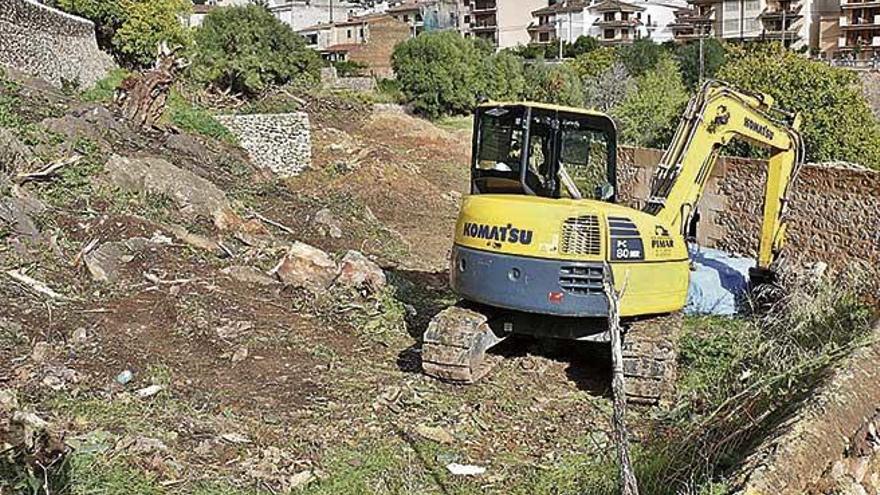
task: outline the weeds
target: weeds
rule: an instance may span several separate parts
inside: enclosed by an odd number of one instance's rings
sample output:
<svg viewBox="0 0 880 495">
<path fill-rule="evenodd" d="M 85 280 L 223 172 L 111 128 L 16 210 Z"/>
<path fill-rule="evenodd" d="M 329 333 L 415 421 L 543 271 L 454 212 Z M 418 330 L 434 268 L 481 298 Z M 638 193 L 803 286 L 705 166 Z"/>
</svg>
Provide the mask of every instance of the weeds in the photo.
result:
<svg viewBox="0 0 880 495">
<path fill-rule="evenodd" d="M 232 144 L 236 144 L 236 139 L 232 133 L 216 119 L 210 111 L 189 102 L 177 90 L 172 90 L 168 100 L 165 117 L 171 123 L 185 131 L 203 135 Z"/>
<path fill-rule="evenodd" d="M 857 295 L 858 283 L 847 279 L 832 280 L 824 279 L 818 282 L 800 280 L 788 285 L 785 296 L 774 305 L 771 311 L 739 320 L 704 318 L 691 320 L 683 340 L 680 357 L 683 374 L 680 384 L 681 403 L 670 415 L 666 440 L 656 442 L 651 449 L 657 458 L 664 459 L 658 486 L 670 489 L 646 493 L 679 493 L 685 485 L 700 487 L 717 493 L 719 480 L 742 461 L 753 446 L 794 413 L 804 400 L 828 375 L 836 364 L 861 344 L 869 333 L 873 313 Z"/>
<path fill-rule="evenodd" d="M 80 97 L 83 101 L 90 102 L 95 102 L 108 103 L 112 101 L 115 93 L 125 79 L 131 75 L 130 71 L 120 68 L 112 70 L 107 76 L 100 80 L 92 87 L 80 93 Z"/>
</svg>

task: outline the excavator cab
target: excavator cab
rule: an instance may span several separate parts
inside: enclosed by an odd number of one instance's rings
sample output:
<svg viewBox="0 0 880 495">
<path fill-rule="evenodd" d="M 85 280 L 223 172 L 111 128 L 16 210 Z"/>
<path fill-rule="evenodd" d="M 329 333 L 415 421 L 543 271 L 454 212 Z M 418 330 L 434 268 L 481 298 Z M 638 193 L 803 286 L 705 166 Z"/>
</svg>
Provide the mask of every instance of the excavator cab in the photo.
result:
<svg viewBox="0 0 880 495">
<path fill-rule="evenodd" d="M 520 194 L 551 198 L 593 199 L 611 202 L 615 201 L 616 163 L 616 132 L 613 121 L 604 114 L 572 108 L 531 103 L 489 104 L 478 107 L 476 111 L 472 158 L 472 194 Z"/>
</svg>

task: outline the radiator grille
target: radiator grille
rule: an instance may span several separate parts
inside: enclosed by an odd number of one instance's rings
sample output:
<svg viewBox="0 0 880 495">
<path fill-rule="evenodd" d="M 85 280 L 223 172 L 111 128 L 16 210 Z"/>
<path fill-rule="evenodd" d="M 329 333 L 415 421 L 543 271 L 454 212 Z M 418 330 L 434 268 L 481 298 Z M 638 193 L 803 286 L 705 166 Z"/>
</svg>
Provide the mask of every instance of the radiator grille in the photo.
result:
<svg viewBox="0 0 880 495">
<path fill-rule="evenodd" d="M 604 293 L 603 282 L 603 266 L 562 266 L 560 269 L 560 286 L 566 292 L 577 294 L 597 294 Z"/>
<path fill-rule="evenodd" d="M 563 254 L 574 255 L 592 255 L 597 256 L 601 254 L 601 240 L 599 222 L 597 215 L 584 215 L 582 216 L 569 218 L 564 221 L 562 230 L 561 251 Z"/>
</svg>

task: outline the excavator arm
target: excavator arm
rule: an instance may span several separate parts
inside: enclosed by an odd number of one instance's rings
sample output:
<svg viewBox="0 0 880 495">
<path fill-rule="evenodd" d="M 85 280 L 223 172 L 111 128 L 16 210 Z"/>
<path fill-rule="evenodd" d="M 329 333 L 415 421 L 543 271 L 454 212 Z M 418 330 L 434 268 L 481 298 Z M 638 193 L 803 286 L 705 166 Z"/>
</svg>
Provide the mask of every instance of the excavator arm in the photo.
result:
<svg viewBox="0 0 880 495">
<path fill-rule="evenodd" d="M 684 234 L 716 163 L 721 147 L 736 138 L 768 150 L 770 155 L 764 191 L 763 215 L 756 272 L 767 274 L 784 241 L 786 205 L 790 186 L 803 162 L 804 150 L 802 139 L 799 133 L 800 117 L 777 109 L 768 95 L 741 92 L 717 81 L 709 81 L 703 85 L 699 93 L 690 101 L 679 126 L 652 179 L 651 193 L 644 210 Z"/>
</svg>

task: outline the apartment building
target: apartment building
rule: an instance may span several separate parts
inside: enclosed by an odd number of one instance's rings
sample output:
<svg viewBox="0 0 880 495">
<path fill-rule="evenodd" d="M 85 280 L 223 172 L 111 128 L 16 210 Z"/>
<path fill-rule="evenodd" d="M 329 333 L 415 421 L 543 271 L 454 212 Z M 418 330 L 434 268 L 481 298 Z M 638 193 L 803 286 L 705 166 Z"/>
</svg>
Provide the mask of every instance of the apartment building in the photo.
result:
<svg viewBox="0 0 880 495">
<path fill-rule="evenodd" d="M 825 26 L 823 32 L 827 37 L 823 47 L 831 59 L 844 59 L 854 61 L 865 61 L 880 58 L 880 1 L 872 1 L 840 0 L 839 11 L 836 25 Z M 835 47 L 828 49 L 835 35 L 837 42 Z"/>
<path fill-rule="evenodd" d="M 572 0 L 553 4 L 531 12 L 534 20 L 528 29 L 532 43 L 550 43 L 560 39 L 571 42 L 583 35 L 595 37 L 603 44 L 613 44 L 630 43 L 636 39 L 649 37 L 659 43 L 674 39 L 674 33 L 671 26 L 676 20 L 676 12 L 686 8 L 685 0 L 634 0 L 630 2 L 615 0 L 592 1 L 588 0 Z"/>
<path fill-rule="evenodd" d="M 459 0 L 407 0 L 395 5 L 390 6 L 384 11 L 398 20 L 410 26 L 414 37 L 422 32 L 426 31 L 452 29 L 459 30 L 461 25 L 460 18 L 463 5 Z"/>
<path fill-rule="evenodd" d="M 680 12 L 673 27 L 677 40 L 686 41 L 702 35 L 728 40 L 748 41 L 753 40 L 768 40 L 779 41 L 794 49 L 811 48 L 816 49 L 818 45 L 819 29 L 819 13 L 813 0 L 689 0 L 690 12 L 684 11 Z"/>
<path fill-rule="evenodd" d="M 484 39 L 498 48 L 505 48 L 528 44 L 531 39 L 528 29 L 533 20 L 531 12 L 547 6 L 549 0 L 460 0 L 460 30 L 464 36 Z"/>
</svg>

